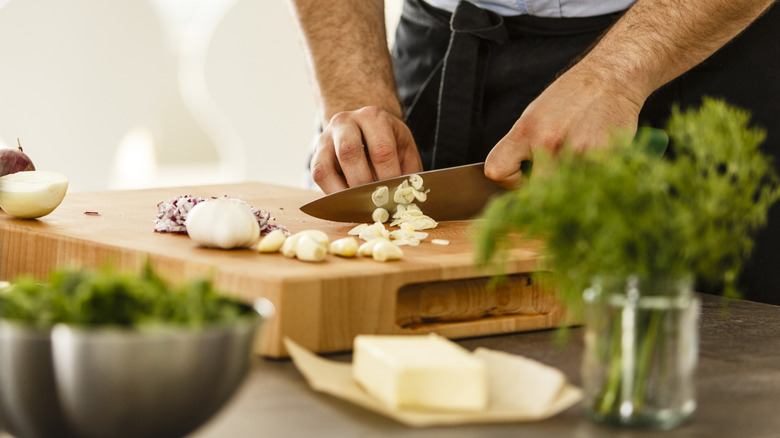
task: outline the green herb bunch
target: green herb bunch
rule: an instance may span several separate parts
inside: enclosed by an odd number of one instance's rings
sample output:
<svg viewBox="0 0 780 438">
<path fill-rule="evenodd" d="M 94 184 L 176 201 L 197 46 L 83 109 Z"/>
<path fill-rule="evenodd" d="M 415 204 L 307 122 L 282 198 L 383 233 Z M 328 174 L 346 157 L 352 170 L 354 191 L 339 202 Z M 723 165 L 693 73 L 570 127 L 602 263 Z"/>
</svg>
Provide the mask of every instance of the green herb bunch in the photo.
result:
<svg viewBox="0 0 780 438">
<path fill-rule="evenodd" d="M 574 153 L 568 148 L 555 157 L 535 152 L 534 174 L 521 188 L 506 193 L 490 203 L 483 213 L 477 240 L 477 261 L 483 264 L 496 260 L 516 240 L 511 237 L 518 234 L 524 239 L 541 239 L 561 300 L 577 311 L 582 293 L 595 278 L 607 276 L 614 278 L 669 279 L 695 276 L 712 284 L 722 284 L 726 295 L 738 295 L 735 284 L 744 260 L 752 250 L 754 231 L 765 225 L 768 208 L 779 198 L 778 178 L 769 159 L 758 148 L 766 136 L 762 130 L 748 126 L 749 113 L 717 100 L 705 98 L 700 108 L 684 111 L 674 108 L 667 129 L 674 152 L 662 158 L 647 151 L 652 148 L 646 135 L 631 139 L 616 133 L 607 147 L 581 154 Z M 662 294 L 664 290 L 650 292 Z"/>
<path fill-rule="evenodd" d="M 176 324 L 192 326 L 233 321 L 252 312 L 251 307 L 217 292 L 210 281 L 198 279 L 174 288 L 165 283 L 147 262 L 140 274 L 122 271 L 109 267 L 98 270 L 76 269 L 60 269 L 52 272 L 47 282 L 42 283 L 28 277 L 17 278 L 11 286 L 0 291 L 0 317 L 44 327 L 59 323 L 95 325 L 137 326 L 160 324 Z"/>
</svg>

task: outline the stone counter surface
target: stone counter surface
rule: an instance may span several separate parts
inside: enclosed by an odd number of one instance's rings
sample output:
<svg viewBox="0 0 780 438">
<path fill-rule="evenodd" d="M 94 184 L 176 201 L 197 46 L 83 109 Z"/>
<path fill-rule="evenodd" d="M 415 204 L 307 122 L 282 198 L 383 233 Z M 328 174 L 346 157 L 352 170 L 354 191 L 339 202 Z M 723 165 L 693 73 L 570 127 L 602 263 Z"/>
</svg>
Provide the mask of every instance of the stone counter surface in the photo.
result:
<svg viewBox="0 0 780 438">
<path fill-rule="evenodd" d="M 667 436 L 672 437 L 701 437 L 780 438 L 780 306 L 743 301 L 723 300 L 717 296 L 702 295 L 699 368 L 697 374 L 697 390 L 698 410 L 690 422 L 676 429 L 664 432 L 648 430 L 612 428 L 594 424 L 582 416 L 580 404 L 552 418 L 538 422 L 420 428 L 412 428 L 330 396 L 312 391 L 291 361 L 258 359 L 246 383 L 236 396 L 218 415 L 191 436 L 196 438 L 287 437 L 444 437 L 450 438 L 503 437 L 575 437 L 579 438 Z M 561 369 L 573 383 L 580 385 L 579 370 L 583 348 L 581 328 L 571 330 L 569 341 L 562 346 L 557 340 L 555 331 L 551 330 L 467 339 L 457 342 L 469 349 L 484 347 L 527 356 Z M 351 361 L 351 354 L 329 355 L 334 360 Z"/>
</svg>

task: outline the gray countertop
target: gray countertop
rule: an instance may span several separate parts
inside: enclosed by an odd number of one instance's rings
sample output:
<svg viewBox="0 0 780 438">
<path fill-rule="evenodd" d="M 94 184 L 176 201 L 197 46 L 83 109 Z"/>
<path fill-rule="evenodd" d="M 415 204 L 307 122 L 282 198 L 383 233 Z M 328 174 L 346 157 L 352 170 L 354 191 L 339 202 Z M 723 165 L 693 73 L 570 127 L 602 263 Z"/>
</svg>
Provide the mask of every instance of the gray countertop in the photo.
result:
<svg viewBox="0 0 780 438">
<path fill-rule="evenodd" d="M 490 437 L 625 437 L 662 435 L 672 437 L 780 437 L 780 306 L 732 300 L 724 308 L 720 297 L 703 295 L 700 337 L 700 357 L 697 375 L 697 411 L 690 422 L 676 429 L 664 432 L 645 430 L 612 428 L 596 425 L 585 418 L 577 405 L 552 418 L 540 422 L 417 428 L 409 427 L 331 396 L 313 391 L 291 361 L 258 359 L 244 386 L 219 414 L 192 435 L 197 438 L 284 437 Z M 561 369 L 574 384 L 580 385 L 579 369 L 582 353 L 582 329 L 573 329 L 568 342 L 561 346 L 552 330 L 468 339 L 457 342 L 469 349 L 483 347 L 524 355 Z M 344 354 L 329 357 L 335 360 L 350 361 L 352 356 Z"/>
</svg>

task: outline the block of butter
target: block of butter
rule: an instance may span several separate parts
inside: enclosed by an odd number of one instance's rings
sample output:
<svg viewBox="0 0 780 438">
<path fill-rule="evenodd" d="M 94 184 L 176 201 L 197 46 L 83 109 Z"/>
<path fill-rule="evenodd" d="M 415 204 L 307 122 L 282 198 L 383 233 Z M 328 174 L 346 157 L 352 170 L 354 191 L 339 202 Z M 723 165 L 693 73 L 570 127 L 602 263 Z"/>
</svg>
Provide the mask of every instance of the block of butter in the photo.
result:
<svg viewBox="0 0 780 438">
<path fill-rule="evenodd" d="M 487 408 L 488 388 L 486 366 L 482 359 L 473 355 L 467 350 L 441 336 L 433 334 L 424 336 L 358 335 L 354 341 L 353 366 L 353 378 L 370 394 L 388 406 L 395 409 L 403 408 L 458 411 L 479 411 Z"/>
</svg>

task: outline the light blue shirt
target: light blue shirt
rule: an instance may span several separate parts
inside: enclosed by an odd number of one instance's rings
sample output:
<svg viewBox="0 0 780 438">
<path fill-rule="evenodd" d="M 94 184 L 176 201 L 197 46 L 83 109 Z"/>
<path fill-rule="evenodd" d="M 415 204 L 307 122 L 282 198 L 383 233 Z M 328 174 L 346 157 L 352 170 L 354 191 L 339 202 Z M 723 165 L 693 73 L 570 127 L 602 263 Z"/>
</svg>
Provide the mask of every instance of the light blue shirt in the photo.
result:
<svg viewBox="0 0 780 438">
<path fill-rule="evenodd" d="M 624 10 L 634 4 L 636 0 L 468 0 L 472 3 L 482 8 L 493 11 L 501 15 L 512 16 L 525 14 L 543 17 L 582 17 L 602 15 Z M 429 4 L 437 8 L 453 12 L 460 0 L 423 0 Z"/>
</svg>

